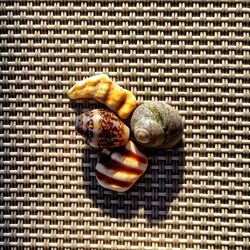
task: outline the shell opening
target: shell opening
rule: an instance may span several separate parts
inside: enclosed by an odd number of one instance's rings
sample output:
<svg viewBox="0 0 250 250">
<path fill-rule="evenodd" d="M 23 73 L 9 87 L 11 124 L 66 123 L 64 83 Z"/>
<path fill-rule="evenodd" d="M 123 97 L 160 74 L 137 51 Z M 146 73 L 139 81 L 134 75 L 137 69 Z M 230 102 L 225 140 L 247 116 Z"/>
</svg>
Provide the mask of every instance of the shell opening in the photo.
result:
<svg viewBox="0 0 250 250">
<path fill-rule="evenodd" d="M 135 136 L 138 141 L 143 144 L 145 144 L 149 142 L 150 140 L 150 135 L 148 131 L 144 129 L 140 128 L 141 129 L 137 129 L 135 132 Z"/>
</svg>

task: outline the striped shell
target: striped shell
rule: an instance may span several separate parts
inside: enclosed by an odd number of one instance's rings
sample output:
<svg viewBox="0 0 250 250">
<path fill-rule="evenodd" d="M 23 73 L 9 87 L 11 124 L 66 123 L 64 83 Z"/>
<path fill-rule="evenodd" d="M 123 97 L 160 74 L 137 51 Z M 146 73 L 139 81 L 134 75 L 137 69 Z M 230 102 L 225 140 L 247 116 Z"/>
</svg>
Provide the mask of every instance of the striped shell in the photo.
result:
<svg viewBox="0 0 250 250">
<path fill-rule="evenodd" d="M 105 149 L 101 152 L 100 156 L 99 161 L 96 166 L 96 176 L 99 184 L 105 188 L 115 191 L 120 192 L 124 192 L 131 188 L 139 178 L 145 171 L 147 167 L 148 163 L 147 157 L 142 153 L 138 149 L 132 141 L 129 141 L 126 145 L 118 150 L 112 151 Z"/>
<path fill-rule="evenodd" d="M 97 148 L 107 148 L 120 147 L 124 145 L 128 142 L 130 132 L 128 127 L 113 113 L 109 111 L 102 109 L 96 109 L 83 113 L 77 117 L 76 125 L 76 129 L 87 141 L 92 147 Z"/>
<path fill-rule="evenodd" d="M 167 149 L 173 147 L 181 140 L 183 131 L 183 127 L 182 120 L 177 110 L 176 110 L 165 102 L 156 102 L 152 101 L 144 104 L 139 105 L 135 110 L 131 118 L 130 124 L 131 130 L 134 140 L 138 142 L 141 145 L 148 148 Z"/>
<path fill-rule="evenodd" d="M 93 98 L 98 101 L 104 104 L 111 110 L 117 113 L 122 119 L 126 119 L 136 107 L 136 99 L 134 95 L 129 91 L 124 89 L 115 83 L 105 74 L 98 74 L 100 75 L 95 75 L 88 78 L 82 81 L 76 82 L 74 86 L 68 91 L 68 95 L 70 99 Z"/>
</svg>

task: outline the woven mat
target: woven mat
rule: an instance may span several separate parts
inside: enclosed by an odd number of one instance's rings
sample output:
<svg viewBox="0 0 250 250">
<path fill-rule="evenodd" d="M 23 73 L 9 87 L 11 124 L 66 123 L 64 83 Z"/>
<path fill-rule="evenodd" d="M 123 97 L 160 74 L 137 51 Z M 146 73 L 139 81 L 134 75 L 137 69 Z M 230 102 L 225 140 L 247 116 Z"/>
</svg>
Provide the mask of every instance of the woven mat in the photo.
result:
<svg viewBox="0 0 250 250">
<path fill-rule="evenodd" d="M 1 114 L 0 225 L 0 249 L 149 249 L 197 249 L 250 250 L 250 194 L 249 190 L 250 176 L 250 130 L 250 1 L 101 1 L 51 1 L 19 1 L 0 1 L 1 39 L 0 82 Z M 76 113 L 102 106 L 94 101 L 70 102 L 65 91 L 70 88 L 75 80 L 80 80 L 99 72 L 105 72 L 120 85 L 132 91 L 137 97 L 138 101 L 155 100 L 167 101 L 179 110 L 185 125 L 183 143 L 173 150 L 155 152 L 149 156 L 150 165 L 145 175 L 132 190 L 122 195 L 104 189 L 97 184 L 94 171 L 99 152 L 85 144 L 74 128 Z"/>
</svg>

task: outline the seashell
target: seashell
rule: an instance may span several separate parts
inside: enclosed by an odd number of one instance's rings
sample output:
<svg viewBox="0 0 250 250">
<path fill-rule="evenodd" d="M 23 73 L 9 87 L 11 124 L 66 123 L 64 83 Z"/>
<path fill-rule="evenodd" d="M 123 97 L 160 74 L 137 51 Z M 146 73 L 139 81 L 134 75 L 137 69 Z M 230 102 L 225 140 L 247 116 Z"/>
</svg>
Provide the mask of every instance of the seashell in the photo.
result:
<svg viewBox="0 0 250 250">
<path fill-rule="evenodd" d="M 144 104 L 139 105 L 135 110 L 131 118 L 130 124 L 131 128 L 131 132 L 134 138 L 134 140 L 144 147 L 162 149 L 167 149 L 175 146 L 181 139 L 183 131 L 183 127 L 182 120 L 177 110 L 176 110 L 165 102 L 156 102 L 152 101 Z"/>
<path fill-rule="evenodd" d="M 130 133 L 129 129 L 113 112 L 102 109 L 96 109 L 83 113 L 77 117 L 76 125 L 76 129 L 87 141 L 92 147 L 97 148 L 108 148 L 119 147 L 124 145 L 128 142 Z"/>
<path fill-rule="evenodd" d="M 124 192 L 131 188 L 139 178 L 145 171 L 147 167 L 148 163 L 147 157 L 141 152 L 138 149 L 132 141 L 129 141 L 125 146 L 115 151 L 111 151 L 107 149 L 103 150 L 100 155 L 99 161 L 96 166 L 96 177 L 99 184 L 105 188 L 115 191 L 120 192 Z"/>
<path fill-rule="evenodd" d="M 74 86 L 68 91 L 68 95 L 70 99 L 93 98 L 100 102 L 104 104 L 111 110 L 117 113 L 122 119 L 126 119 L 136 107 L 136 99 L 134 95 L 129 91 L 124 89 L 115 83 L 111 81 L 107 74 L 98 74 L 100 75 L 95 75 L 86 79 L 82 81 L 76 82 Z"/>
</svg>

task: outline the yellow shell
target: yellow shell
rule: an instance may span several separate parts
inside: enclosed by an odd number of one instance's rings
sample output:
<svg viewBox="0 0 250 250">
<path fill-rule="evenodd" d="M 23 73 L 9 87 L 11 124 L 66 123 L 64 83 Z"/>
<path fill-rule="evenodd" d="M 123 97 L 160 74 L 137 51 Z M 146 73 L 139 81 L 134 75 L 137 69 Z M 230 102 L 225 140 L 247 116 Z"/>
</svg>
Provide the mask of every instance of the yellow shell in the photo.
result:
<svg viewBox="0 0 250 250">
<path fill-rule="evenodd" d="M 139 150 L 131 140 L 125 146 L 115 151 L 111 151 L 107 149 L 103 150 L 100 155 L 99 161 L 96 166 L 96 175 L 98 183 L 105 188 L 115 191 L 120 192 L 124 192 L 131 188 L 139 178 L 146 170 L 148 163 L 147 157 L 141 152 Z"/>
<path fill-rule="evenodd" d="M 68 95 L 70 99 L 92 98 L 104 104 L 111 110 L 117 113 L 122 119 L 126 119 L 136 107 L 136 99 L 134 95 L 129 91 L 124 89 L 115 83 L 111 81 L 107 74 L 98 74 L 100 75 L 95 75 L 86 79 L 82 81 L 76 82 L 74 86 L 68 91 Z"/>
</svg>

